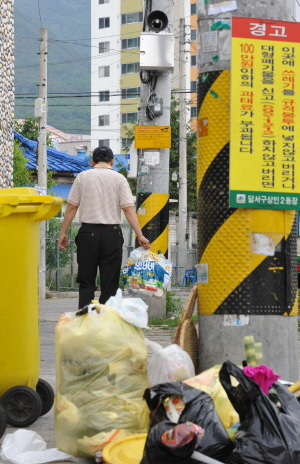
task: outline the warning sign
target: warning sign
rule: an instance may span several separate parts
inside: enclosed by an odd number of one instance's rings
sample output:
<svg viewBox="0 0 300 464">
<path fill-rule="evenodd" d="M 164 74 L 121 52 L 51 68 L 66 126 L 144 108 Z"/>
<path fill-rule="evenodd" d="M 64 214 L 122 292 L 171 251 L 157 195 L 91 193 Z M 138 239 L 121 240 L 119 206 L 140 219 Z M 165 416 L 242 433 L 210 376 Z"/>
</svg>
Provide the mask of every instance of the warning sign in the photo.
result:
<svg viewBox="0 0 300 464">
<path fill-rule="evenodd" d="M 269 209 L 290 209 L 299 210 L 300 200 L 300 131 L 297 125 L 300 115 L 300 85 L 299 81 L 300 29 L 299 23 L 234 17 L 232 28 L 231 123 L 230 172 L 230 207 Z"/>
<path fill-rule="evenodd" d="M 164 149 L 171 148 L 171 126 L 135 126 L 135 148 L 140 149 L 150 149 L 154 148 L 159 149 Z"/>
</svg>

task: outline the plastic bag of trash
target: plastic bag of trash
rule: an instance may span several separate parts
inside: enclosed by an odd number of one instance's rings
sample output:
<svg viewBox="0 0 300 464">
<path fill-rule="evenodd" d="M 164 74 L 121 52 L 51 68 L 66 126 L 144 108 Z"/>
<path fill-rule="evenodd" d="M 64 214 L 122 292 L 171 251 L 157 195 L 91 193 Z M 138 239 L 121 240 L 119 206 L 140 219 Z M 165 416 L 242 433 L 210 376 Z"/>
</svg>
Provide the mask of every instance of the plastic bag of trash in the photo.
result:
<svg viewBox="0 0 300 464">
<path fill-rule="evenodd" d="M 74 457 L 56 449 L 57 448 L 48 449 L 44 439 L 34 431 L 19 429 L 13 433 L 6 435 L 3 441 L 1 449 L 1 459 L 8 461 L 14 464 L 42 464 L 52 462 L 73 461 Z"/>
<path fill-rule="evenodd" d="M 56 325 L 55 334 L 56 358 L 56 380 L 57 390 L 55 402 L 55 432 L 58 449 L 79 457 L 92 456 L 110 441 L 130 434 L 147 432 L 149 424 L 149 412 L 143 394 L 148 385 L 147 374 L 147 349 L 144 342 L 144 335 L 142 330 L 126 322 L 110 307 L 98 304 L 88 310 L 87 314 L 76 316 L 72 314 L 63 314 Z"/>
<path fill-rule="evenodd" d="M 232 451 L 233 446 L 222 423 L 219 418 L 215 410 L 212 399 L 208 394 L 180 382 L 175 382 L 157 385 L 151 389 L 147 389 L 144 396 L 150 410 L 153 414 L 146 442 L 142 464 L 173 464 L 176 462 L 183 464 L 193 464 L 197 462 L 191 458 L 182 459 L 182 457 L 174 456 L 170 457 L 169 449 L 168 451 L 161 442 L 161 435 L 176 425 L 175 421 L 170 421 L 165 406 L 165 400 L 174 395 L 181 397 L 185 406 L 182 410 L 178 419 L 178 423 L 192 422 L 205 430 L 205 434 L 195 451 L 197 451 L 217 460 L 223 461 Z"/>
<path fill-rule="evenodd" d="M 249 464 L 281 464 L 285 463 L 294 464 L 300 464 L 300 406 L 297 400 L 287 388 L 278 382 L 274 383 L 272 387 L 276 390 L 281 406 L 279 410 L 263 391 L 259 385 L 250 378 L 245 375 L 243 371 L 228 360 L 223 365 L 220 371 L 220 380 L 230 400 L 240 417 L 240 424 L 235 437 L 235 448 L 231 454 L 226 460 L 226 464 L 234 464 L 238 463 Z M 239 385 L 234 387 L 231 383 L 231 376 L 238 380 Z"/>
<path fill-rule="evenodd" d="M 129 323 L 137 327 L 142 328 L 147 328 L 148 322 L 148 305 L 140 298 L 123 298 L 121 289 L 118 289 L 116 295 L 109 298 L 109 299 L 105 304 L 110 307 L 122 318 Z"/>
<path fill-rule="evenodd" d="M 172 273 L 172 263 L 165 258 L 161 253 L 157 254 L 143 248 L 144 247 L 139 247 L 131 252 L 129 258 L 125 264 L 122 271 L 123 277 L 123 282 L 125 289 L 128 293 L 145 294 L 152 295 L 158 297 L 162 297 L 165 289 L 167 288 L 170 282 Z"/>
<path fill-rule="evenodd" d="M 194 376 L 195 372 L 194 365 L 188 353 L 181 348 L 176 344 L 172 344 L 164 348 L 158 343 L 145 339 L 146 345 L 153 351 L 153 355 L 148 361 L 148 375 L 149 387 L 162 383 L 171 382 L 182 381 Z"/>
<path fill-rule="evenodd" d="M 234 426 L 239 420 L 239 416 L 230 402 L 226 393 L 223 387 L 220 382 L 219 377 L 219 372 L 221 368 L 221 365 L 217 365 L 209 369 L 196 376 L 183 381 L 187 384 L 195 388 L 206 392 L 212 397 L 214 404 L 216 410 L 224 426 L 227 430 Z M 234 386 L 238 385 L 238 382 L 233 378 Z"/>
</svg>

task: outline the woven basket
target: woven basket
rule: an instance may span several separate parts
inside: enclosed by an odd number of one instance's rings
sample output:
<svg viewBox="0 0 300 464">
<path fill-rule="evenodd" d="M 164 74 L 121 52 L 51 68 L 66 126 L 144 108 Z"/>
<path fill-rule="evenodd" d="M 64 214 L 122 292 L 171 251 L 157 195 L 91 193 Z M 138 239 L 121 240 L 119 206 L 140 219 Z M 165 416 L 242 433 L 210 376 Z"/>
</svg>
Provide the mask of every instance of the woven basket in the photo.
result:
<svg viewBox="0 0 300 464">
<path fill-rule="evenodd" d="M 181 329 L 183 324 L 186 320 L 190 320 L 192 316 L 197 296 L 198 285 L 196 283 L 192 289 L 189 295 L 183 310 L 173 341 L 174 344 L 178 344 L 178 342 L 180 335 Z"/>
<path fill-rule="evenodd" d="M 198 337 L 196 328 L 194 322 L 191 320 L 186 320 L 183 324 L 180 333 L 179 341 L 178 345 L 185 351 L 189 354 L 195 367 L 195 372 L 197 376 L 198 372 Z"/>
</svg>

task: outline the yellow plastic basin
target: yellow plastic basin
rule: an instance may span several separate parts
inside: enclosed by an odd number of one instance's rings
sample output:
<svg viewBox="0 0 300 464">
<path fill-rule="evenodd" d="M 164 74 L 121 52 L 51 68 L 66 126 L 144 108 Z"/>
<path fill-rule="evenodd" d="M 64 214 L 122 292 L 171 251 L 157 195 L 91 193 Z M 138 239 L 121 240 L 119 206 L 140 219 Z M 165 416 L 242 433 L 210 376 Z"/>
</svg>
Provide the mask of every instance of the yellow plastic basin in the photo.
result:
<svg viewBox="0 0 300 464">
<path fill-rule="evenodd" d="M 140 464 L 141 460 L 142 460 L 144 448 L 146 440 L 147 434 L 137 434 L 139 435 L 134 435 L 115 440 L 106 446 L 103 451 L 103 458 L 107 464 Z"/>
</svg>

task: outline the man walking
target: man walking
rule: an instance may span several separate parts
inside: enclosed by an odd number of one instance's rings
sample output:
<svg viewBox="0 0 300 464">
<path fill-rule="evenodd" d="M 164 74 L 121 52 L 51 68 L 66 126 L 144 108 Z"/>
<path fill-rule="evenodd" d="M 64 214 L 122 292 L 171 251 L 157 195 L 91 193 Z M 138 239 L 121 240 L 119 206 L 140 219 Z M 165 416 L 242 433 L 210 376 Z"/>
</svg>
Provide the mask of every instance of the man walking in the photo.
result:
<svg viewBox="0 0 300 464">
<path fill-rule="evenodd" d="M 123 209 L 126 218 L 136 234 L 139 244 L 146 249 L 150 249 L 150 241 L 143 236 L 135 211 L 132 194 L 126 178 L 121 174 L 112 170 L 114 159 L 112 150 L 108 147 L 98 147 L 93 151 L 92 163 L 93 169 L 82 172 L 77 176 L 67 200 L 68 204 L 65 213 L 59 239 L 59 247 L 65 252 L 68 245 L 67 231 L 79 207 L 79 221 L 81 225 L 75 240 L 77 247 L 78 274 L 77 281 L 79 285 L 79 309 L 88 304 L 94 299 L 96 275 L 99 266 L 101 290 L 100 303 L 104 305 L 110 297 L 115 295 L 119 285 L 120 272 L 122 260 L 123 235 L 120 225 L 121 219 L 121 209 Z"/>
</svg>

